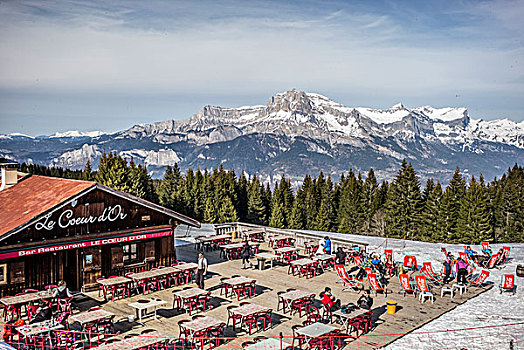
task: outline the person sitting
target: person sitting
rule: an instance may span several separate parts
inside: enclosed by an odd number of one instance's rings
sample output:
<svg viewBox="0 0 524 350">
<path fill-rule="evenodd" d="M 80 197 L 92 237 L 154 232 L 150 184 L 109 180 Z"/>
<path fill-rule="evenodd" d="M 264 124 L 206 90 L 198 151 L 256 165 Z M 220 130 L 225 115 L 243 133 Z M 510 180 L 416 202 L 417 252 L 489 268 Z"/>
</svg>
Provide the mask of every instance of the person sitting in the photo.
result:
<svg viewBox="0 0 524 350">
<path fill-rule="evenodd" d="M 58 286 L 57 290 L 56 288 L 53 294 L 53 298 L 64 299 L 65 299 L 69 298 L 73 296 L 69 290 L 66 285 L 66 282 L 63 280 L 61 280 L 58 285 Z"/>
<path fill-rule="evenodd" d="M 332 311 L 337 309 L 340 308 L 341 302 L 334 297 L 331 293 L 331 288 L 327 287 L 326 286 L 324 292 L 321 292 L 320 295 L 322 304 L 327 307 Z"/>
<path fill-rule="evenodd" d="M 493 254 L 492 250 L 488 248 L 489 249 L 483 249 L 482 252 L 486 257 L 488 259 L 490 259 Z"/>
<path fill-rule="evenodd" d="M 369 258 L 365 258 L 362 263 L 361 267 L 356 276 L 356 279 L 361 280 L 365 277 L 367 276 L 367 274 L 365 270 L 366 267 L 372 268 L 373 266 L 370 259 Z"/>
<path fill-rule="evenodd" d="M 472 250 L 471 246 L 467 245 L 469 246 L 466 246 L 465 252 L 470 258 L 475 257 L 473 256 L 477 255 L 477 252 L 473 250 Z"/>
<path fill-rule="evenodd" d="M 373 304 L 373 299 L 370 294 L 370 292 L 369 290 L 365 290 L 362 296 L 357 300 L 357 304 L 360 308 L 368 310 L 370 310 Z"/>
<path fill-rule="evenodd" d="M 345 263 L 347 254 L 346 253 L 342 248 L 343 247 L 338 247 L 335 259 L 337 265 L 344 265 Z"/>
<path fill-rule="evenodd" d="M 52 316 L 52 310 L 50 305 L 46 302 L 44 302 L 37 310 L 35 315 L 33 319 L 31 320 L 30 324 L 45 322 L 43 321 L 51 320 Z"/>
<path fill-rule="evenodd" d="M 327 236 L 325 236 L 324 239 L 325 241 L 324 246 L 324 250 L 325 254 L 331 254 L 331 241 L 329 237 Z"/>
<path fill-rule="evenodd" d="M 376 269 L 379 273 L 384 274 L 384 271 L 381 260 L 380 260 L 376 254 L 374 254 L 371 261 L 372 267 Z"/>
</svg>

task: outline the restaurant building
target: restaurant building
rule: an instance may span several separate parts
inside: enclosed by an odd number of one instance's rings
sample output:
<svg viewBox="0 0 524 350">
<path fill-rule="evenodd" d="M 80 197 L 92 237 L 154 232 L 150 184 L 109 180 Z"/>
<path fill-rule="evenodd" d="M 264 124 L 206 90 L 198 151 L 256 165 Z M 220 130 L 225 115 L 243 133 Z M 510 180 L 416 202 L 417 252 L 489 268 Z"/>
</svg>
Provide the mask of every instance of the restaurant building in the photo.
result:
<svg viewBox="0 0 524 350">
<path fill-rule="evenodd" d="M 43 288 L 62 279 L 66 281 L 70 289 L 86 291 L 97 288 L 97 278 L 145 270 L 162 265 L 167 266 L 175 262 L 174 229 L 180 223 L 200 228 L 200 222 L 158 205 L 94 182 L 29 175 L 23 177 L 10 175 L 9 171 L 16 171 L 16 167 L 9 167 L 1 164 L 3 180 L 9 179 L 12 183 L 0 192 L 0 295 L 12 294 L 27 288 Z"/>
</svg>

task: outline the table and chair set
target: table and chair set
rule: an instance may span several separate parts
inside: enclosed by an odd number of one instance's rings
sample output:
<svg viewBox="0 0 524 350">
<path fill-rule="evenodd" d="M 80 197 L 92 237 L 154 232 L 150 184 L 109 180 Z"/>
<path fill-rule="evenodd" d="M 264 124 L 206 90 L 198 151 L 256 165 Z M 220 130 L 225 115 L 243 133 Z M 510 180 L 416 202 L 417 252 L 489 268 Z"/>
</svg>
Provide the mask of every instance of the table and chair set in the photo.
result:
<svg viewBox="0 0 524 350">
<path fill-rule="evenodd" d="M 99 285 L 99 297 L 102 292 L 105 300 L 110 297 L 112 302 L 116 298 L 121 298 L 130 297 L 132 292 L 139 294 L 146 294 L 150 291 L 154 291 L 163 289 L 182 284 L 187 284 L 193 282 L 193 276 L 198 266 L 196 263 L 190 263 L 178 262 L 169 267 L 165 267 L 161 266 L 147 271 L 133 272 L 126 273 L 125 276 L 111 276 L 108 278 L 100 278 L 96 280 Z"/>
<path fill-rule="evenodd" d="M 199 250 L 206 250 L 206 251 L 218 249 L 220 245 L 223 245 L 231 243 L 231 235 L 227 234 L 220 234 L 222 235 L 205 236 L 195 237 L 195 249 Z"/>
<path fill-rule="evenodd" d="M 233 243 L 221 245 L 219 246 L 220 250 L 220 257 L 230 260 L 240 259 L 242 250 L 246 242 L 241 242 L 237 243 Z M 261 243 L 257 242 L 250 241 L 248 242 L 251 247 L 253 254 L 257 254 L 259 251 L 260 244 Z"/>
</svg>

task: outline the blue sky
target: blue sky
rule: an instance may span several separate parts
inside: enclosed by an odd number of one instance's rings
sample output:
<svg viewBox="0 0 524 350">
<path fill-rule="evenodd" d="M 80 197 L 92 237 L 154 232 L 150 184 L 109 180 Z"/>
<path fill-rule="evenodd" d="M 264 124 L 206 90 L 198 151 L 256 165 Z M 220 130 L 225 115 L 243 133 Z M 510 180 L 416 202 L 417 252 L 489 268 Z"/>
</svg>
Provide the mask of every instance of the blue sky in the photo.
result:
<svg viewBox="0 0 524 350">
<path fill-rule="evenodd" d="M 8 1 L 0 2 L 0 133 L 19 132 L 38 135 L 74 129 L 115 131 L 140 123 L 185 118 L 196 112 L 205 104 L 236 106 L 265 103 L 273 94 L 292 88 L 323 94 L 349 106 L 364 106 L 386 108 L 398 102 L 410 107 L 422 105 L 467 107 L 474 118 L 491 119 L 505 117 L 519 121 L 524 120 L 524 1 L 202 1 Z"/>
</svg>

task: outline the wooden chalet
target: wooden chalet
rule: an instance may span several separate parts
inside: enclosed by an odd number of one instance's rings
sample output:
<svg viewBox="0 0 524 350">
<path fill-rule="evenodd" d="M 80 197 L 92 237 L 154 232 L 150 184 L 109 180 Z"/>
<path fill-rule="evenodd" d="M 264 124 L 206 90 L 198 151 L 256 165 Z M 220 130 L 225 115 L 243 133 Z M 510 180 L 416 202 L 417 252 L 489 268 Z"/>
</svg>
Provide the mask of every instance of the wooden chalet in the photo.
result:
<svg viewBox="0 0 524 350">
<path fill-rule="evenodd" d="M 41 288 L 64 279 L 71 290 L 90 290 L 97 287 L 96 280 L 102 276 L 121 275 L 162 265 L 169 265 L 176 260 L 174 241 L 174 228 L 181 223 L 200 228 L 200 222 L 158 205 L 94 182 L 56 178 L 32 175 L 0 192 L 0 295 L 12 294 L 26 288 Z"/>
</svg>

